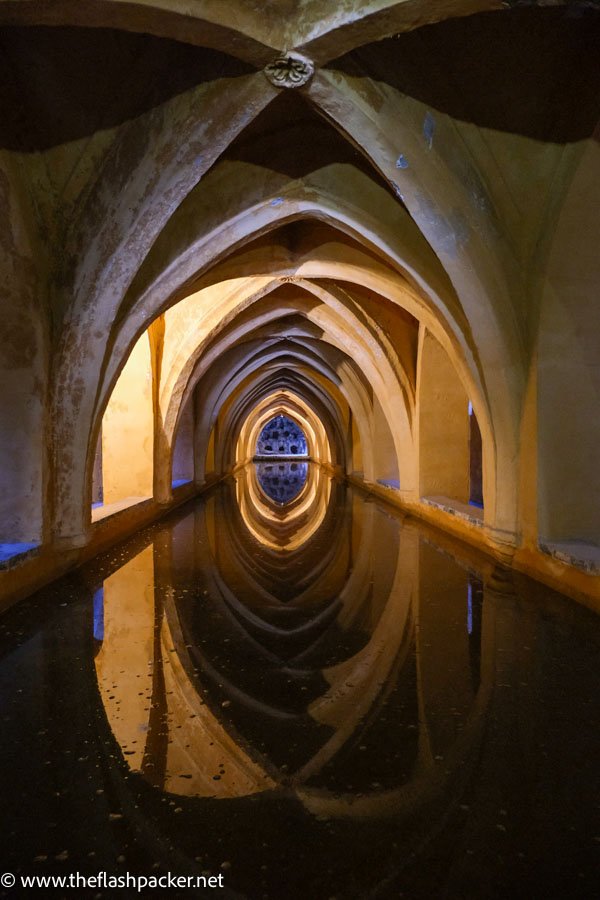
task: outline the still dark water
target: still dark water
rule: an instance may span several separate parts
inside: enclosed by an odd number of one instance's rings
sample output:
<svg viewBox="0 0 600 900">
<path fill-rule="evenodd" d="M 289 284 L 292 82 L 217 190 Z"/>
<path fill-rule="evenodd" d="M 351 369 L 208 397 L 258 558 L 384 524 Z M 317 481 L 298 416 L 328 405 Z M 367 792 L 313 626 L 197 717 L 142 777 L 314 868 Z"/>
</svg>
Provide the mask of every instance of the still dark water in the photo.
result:
<svg viewBox="0 0 600 900">
<path fill-rule="evenodd" d="M 253 467 L 7 613 L 0 621 L 2 872 L 18 874 L 124 874 L 223 875 L 224 890 L 47 890 L 49 897 L 217 896 L 272 900 L 358 900 L 364 898 L 592 898 L 600 895 L 598 618 L 552 592 L 506 571 L 308 465 L 299 490 L 270 501 L 261 472 Z M 45 896 L 44 890 L 0 890 L 0 896 Z"/>
</svg>

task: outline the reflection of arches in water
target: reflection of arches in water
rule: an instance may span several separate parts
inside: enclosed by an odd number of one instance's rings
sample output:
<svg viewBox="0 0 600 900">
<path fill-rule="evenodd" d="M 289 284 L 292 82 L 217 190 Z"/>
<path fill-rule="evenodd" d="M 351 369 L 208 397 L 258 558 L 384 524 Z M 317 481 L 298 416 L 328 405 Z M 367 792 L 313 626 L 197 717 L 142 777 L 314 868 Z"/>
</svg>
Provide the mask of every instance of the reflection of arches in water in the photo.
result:
<svg viewBox="0 0 600 900">
<path fill-rule="evenodd" d="M 288 504 L 299 495 L 307 481 L 308 471 L 308 462 L 299 462 L 282 461 L 275 463 L 256 463 L 256 471 L 259 484 L 268 498 L 281 505 Z"/>
<path fill-rule="evenodd" d="M 225 486 L 213 496 L 213 510 L 197 518 L 193 543 L 198 549 L 197 564 L 203 575 L 201 604 L 176 603 L 181 636 L 180 648 L 206 688 L 205 701 L 220 715 L 224 703 L 232 731 L 269 771 L 285 769 L 284 778 L 295 772 L 300 782 L 330 786 L 337 777 L 340 790 L 347 786 L 355 759 L 344 761 L 342 774 L 336 776 L 338 755 L 357 729 L 364 733 L 363 717 L 372 731 L 384 704 L 390 713 L 382 726 L 388 753 L 409 755 L 404 771 L 411 772 L 418 744 L 416 721 L 413 613 L 409 580 L 401 583 L 397 523 L 372 504 L 352 504 L 345 485 L 334 481 L 330 506 L 312 538 L 284 554 L 272 546 L 258 544 L 235 505 L 237 497 Z M 385 754 L 379 753 L 376 765 L 356 773 L 356 783 L 365 790 L 375 778 L 385 779 Z M 388 698 L 386 689 L 390 676 L 407 687 Z M 287 530 L 286 517 L 271 523 L 273 529 Z M 405 716 L 405 729 L 385 730 Z M 212 519 L 219 524 L 216 541 L 210 537 Z M 392 714 L 389 703 L 401 704 Z"/>
<path fill-rule="evenodd" d="M 485 707 L 489 676 L 479 659 L 483 617 L 472 593 L 479 586 L 467 570 L 419 539 L 418 532 L 335 480 L 328 479 L 332 500 L 312 537 L 289 554 L 257 540 L 238 503 L 255 480 L 252 466 L 241 481 L 223 483 L 189 513 L 163 529 L 154 544 L 105 581 L 105 640 L 96 662 L 103 703 L 128 765 L 160 789 L 193 797 L 243 798 L 290 782 L 300 802 L 317 814 L 340 816 L 410 815 L 418 796 L 424 799 L 456 773 L 478 744 L 480 711 Z M 288 528 L 287 513 L 273 510 L 272 528 Z M 435 759 L 454 760 L 443 775 Z M 449 685 L 441 655 L 455 674 Z M 445 584 L 445 603 L 439 606 L 439 583 Z M 160 725 L 151 720 L 155 706 L 160 714 Z M 452 631 L 458 617 L 463 621 L 460 633 Z M 458 714 L 464 729 L 455 728 Z"/>
<path fill-rule="evenodd" d="M 220 533 L 220 553 L 217 567 L 214 558 L 209 564 L 241 603 L 251 609 L 289 603 L 316 590 L 319 584 L 321 598 L 335 597 L 343 586 L 352 551 L 345 529 L 349 528 L 350 518 L 340 514 L 346 489 L 342 481 L 334 482 L 320 467 L 310 464 L 308 474 L 307 486 L 295 500 L 282 507 L 267 501 L 259 487 L 254 465 L 236 476 L 236 492 L 222 491 L 215 501 L 216 514 L 223 523 Z M 344 554 L 336 566 L 333 561 L 338 553 Z M 329 580 L 326 573 L 331 569 L 334 573 L 334 581 Z M 227 561 L 227 565 L 221 565 L 220 560 Z"/>
<path fill-rule="evenodd" d="M 306 436 L 298 424 L 288 417 L 281 414 L 269 420 L 263 428 L 258 438 L 256 448 L 256 456 L 296 456 L 300 457 L 308 455 L 308 448 Z"/>
<path fill-rule="evenodd" d="M 232 493 L 230 507 L 227 514 L 242 520 L 248 532 L 263 545 L 269 547 L 279 555 L 283 550 L 287 554 L 297 549 L 312 537 L 320 527 L 332 501 L 332 493 L 342 489 L 341 482 L 334 482 L 321 465 L 309 464 L 305 486 L 296 497 L 284 506 L 274 503 L 266 497 L 258 481 L 256 463 L 235 472 L 236 490 Z"/>
</svg>

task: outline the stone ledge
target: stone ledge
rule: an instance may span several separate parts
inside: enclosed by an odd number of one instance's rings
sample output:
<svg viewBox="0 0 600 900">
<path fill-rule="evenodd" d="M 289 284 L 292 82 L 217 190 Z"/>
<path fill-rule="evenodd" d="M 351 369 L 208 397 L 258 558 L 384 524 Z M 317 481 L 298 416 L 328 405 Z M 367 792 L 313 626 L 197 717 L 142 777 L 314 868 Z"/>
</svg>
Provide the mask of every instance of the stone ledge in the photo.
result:
<svg viewBox="0 0 600 900">
<path fill-rule="evenodd" d="M 449 498 L 442 496 L 421 497 L 422 502 L 427 505 L 434 508 L 440 509 L 449 514 L 468 522 L 468 523 L 477 527 L 482 527 L 484 523 L 483 517 L 484 513 L 482 508 L 474 506 Z"/>
<path fill-rule="evenodd" d="M 539 547 L 542 552 L 561 562 L 592 575 L 600 575 L 600 548 L 595 545 L 577 541 L 547 542 L 539 541 Z"/>
<path fill-rule="evenodd" d="M 91 517 L 92 525 L 117 513 L 129 508 L 152 500 L 152 496 L 143 496 L 139 497 L 129 497 L 113 503 L 94 507 L 92 509 Z"/>
</svg>

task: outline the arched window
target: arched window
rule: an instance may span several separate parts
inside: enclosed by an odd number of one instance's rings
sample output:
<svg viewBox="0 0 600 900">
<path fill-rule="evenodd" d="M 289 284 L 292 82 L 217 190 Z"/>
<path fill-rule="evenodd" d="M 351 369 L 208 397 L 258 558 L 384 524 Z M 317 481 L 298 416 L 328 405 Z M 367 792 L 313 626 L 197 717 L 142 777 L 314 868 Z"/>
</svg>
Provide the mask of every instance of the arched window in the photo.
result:
<svg viewBox="0 0 600 900">
<path fill-rule="evenodd" d="M 256 447 L 256 457 L 268 456 L 293 457 L 308 456 L 308 448 L 306 436 L 300 426 L 281 413 L 267 422 L 260 433 Z"/>
</svg>

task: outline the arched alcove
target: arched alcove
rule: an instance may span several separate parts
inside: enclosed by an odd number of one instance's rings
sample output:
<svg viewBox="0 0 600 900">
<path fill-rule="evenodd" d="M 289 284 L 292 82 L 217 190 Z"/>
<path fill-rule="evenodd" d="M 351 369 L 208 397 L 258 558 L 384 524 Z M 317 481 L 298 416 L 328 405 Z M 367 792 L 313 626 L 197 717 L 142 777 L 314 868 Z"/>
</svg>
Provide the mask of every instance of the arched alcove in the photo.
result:
<svg viewBox="0 0 600 900">
<path fill-rule="evenodd" d="M 454 366 L 447 353 L 434 336 L 427 332 L 423 338 L 420 354 L 419 395 L 418 399 L 419 419 L 419 451 L 420 493 L 422 497 L 443 497 L 467 504 L 470 497 L 469 425 L 469 399 Z"/>
<path fill-rule="evenodd" d="M 179 487 L 194 480 L 194 409 L 193 398 L 184 405 L 180 415 L 176 431 L 172 459 L 172 487 Z"/>
<path fill-rule="evenodd" d="M 153 496 L 154 454 L 154 428 L 153 367 L 150 341 L 147 333 L 142 335 L 133 348 L 119 376 L 103 415 L 99 440 L 102 449 L 96 451 L 94 469 L 94 497 L 93 518 L 99 518 L 116 505 L 130 505 Z"/>
</svg>

